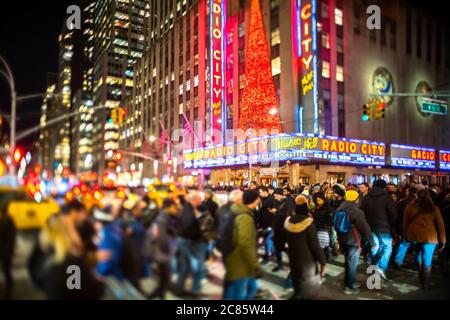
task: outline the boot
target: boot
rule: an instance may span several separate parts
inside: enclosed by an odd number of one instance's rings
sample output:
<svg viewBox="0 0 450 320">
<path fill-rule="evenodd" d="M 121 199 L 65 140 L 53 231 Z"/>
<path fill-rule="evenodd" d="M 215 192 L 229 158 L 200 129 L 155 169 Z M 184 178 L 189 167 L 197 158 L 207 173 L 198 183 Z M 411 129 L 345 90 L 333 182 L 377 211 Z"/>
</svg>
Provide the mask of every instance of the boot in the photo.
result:
<svg viewBox="0 0 450 320">
<path fill-rule="evenodd" d="M 419 282 L 421 285 L 423 282 L 423 276 L 422 265 L 421 263 L 417 263 L 417 268 L 418 272 Z"/>
<path fill-rule="evenodd" d="M 431 276 L 431 267 L 427 268 L 423 268 L 422 275 L 422 288 L 426 290 L 429 288 L 429 284 Z"/>
</svg>

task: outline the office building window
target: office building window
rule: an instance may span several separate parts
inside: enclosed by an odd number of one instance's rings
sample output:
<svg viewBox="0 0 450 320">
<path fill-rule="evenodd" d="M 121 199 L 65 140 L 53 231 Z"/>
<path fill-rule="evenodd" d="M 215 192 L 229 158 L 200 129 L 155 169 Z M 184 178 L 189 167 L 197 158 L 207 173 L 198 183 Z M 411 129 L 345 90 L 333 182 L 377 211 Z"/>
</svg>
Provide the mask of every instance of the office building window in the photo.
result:
<svg viewBox="0 0 450 320">
<path fill-rule="evenodd" d="M 335 11 L 335 21 L 336 25 L 338 25 L 342 26 L 343 24 L 343 11 L 340 9 L 336 8 Z"/>
<path fill-rule="evenodd" d="M 278 28 L 276 28 L 271 31 L 271 46 L 276 46 L 274 45 L 280 44 L 280 29 Z"/>
<path fill-rule="evenodd" d="M 416 53 L 417 57 L 421 58 L 422 44 L 422 22 L 420 17 L 418 17 L 417 20 L 417 28 L 416 33 L 417 37 L 416 44 Z"/>
<path fill-rule="evenodd" d="M 277 58 L 272 59 L 271 66 L 272 64 L 272 76 L 273 76 L 277 75 L 281 73 L 281 61 L 280 57 L 275 57 Z"/>
<path fill-rule="evenodd" d="M 322 77 L 326 78 L 330 78 L 330 64 L 329 62 L 324 60 L 322 63 Z"/>
<path fill-rule="evenodd" d="M 336 80 L 339 82 L 343 82 L 344 80 L 344 75 L 343 66 L 337 65 L 336 68 Z"/>
<path fill-rule="evenodd" d="M 343 39 L 341 38 L 336 38 L 336 51 L 339 53 L 343 53 Z"/>
<path fill-rule="evenodd" d="M 412 27 L 411 14 L 409 13 L 407 14 L 406 25 L 406 50 L 407 54 L 411 54 L 412 46 L 411 36 L 412 32 L 411 31 Z"/>
<path fill-rule="evenodd" d="M 322 32 L 322 47 L 328 49 L 330 48 L 330 43 L 329 34 L 326 32 Z"/>
</svg>

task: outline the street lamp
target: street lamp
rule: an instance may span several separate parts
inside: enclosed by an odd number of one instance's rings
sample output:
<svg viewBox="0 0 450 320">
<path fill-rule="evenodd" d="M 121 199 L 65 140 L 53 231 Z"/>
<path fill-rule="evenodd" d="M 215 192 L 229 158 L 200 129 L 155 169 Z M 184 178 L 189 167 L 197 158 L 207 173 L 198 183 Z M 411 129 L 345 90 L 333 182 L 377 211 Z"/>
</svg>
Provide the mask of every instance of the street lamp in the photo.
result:
<svg viewBox="0 0 450 320">
<path fill-rule="evenodd" d="M 10 68 L 4 58 L 0 54 L 0 61 L 4 66 L 7 72 L 1 72 L 7 80 L 10 87 L 11 103 L 11 110 L 10 133 L 10 151 L 15 150 L 15 140 L 16 122 L 15 124 L 16 116 L 16 93 L 15 89 L 14 78 Z M 15 168 L 12 163 L 9 167 L 9 174 L 13 176 L 15 172 Z"/>
</svg>

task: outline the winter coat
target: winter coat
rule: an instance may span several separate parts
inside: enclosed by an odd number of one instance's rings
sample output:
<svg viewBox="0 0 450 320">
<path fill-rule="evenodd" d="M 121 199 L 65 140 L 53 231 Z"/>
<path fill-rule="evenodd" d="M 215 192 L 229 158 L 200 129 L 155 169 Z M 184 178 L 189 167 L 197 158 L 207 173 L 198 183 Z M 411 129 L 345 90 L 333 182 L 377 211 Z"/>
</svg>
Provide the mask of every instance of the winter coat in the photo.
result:
<svg viewBox="0 0 450 320">
<path fill-rule="evenodd" d="M 331 230 L 332 218 L 331 211 L 328 207 L 324 206 L 320 208 L 315 210 L 313 214 L 314 223 L 317 229 L 320 230 L 324 230 L 329 231 Z"/>
<path fill-rule="evenodd" d="M 397 224 L 397 233 L 403 237 L 404 238 L 405 237 L 404 233 L 403 222 L 403 218 L 405 210 L 409 203 L 410 203 L 416 199 L 414 196 L 408 196 L 408 197 L 401 199 L 397 204 L 397 211 L 398 215 Z"/>
<path fill-rule="evenodd" d="M 284 223 L 286 219 L 293 211 L 295 207 L 294 200 L 290 197 L 285 197 L 280 203 L 274 218 L 273 219 L 273 226 L 274 236 L 273 238 L 275 246 L 279 252 L 283 249 L 285 242 L 285 238 Z"/>
<path fill-rule="evenodd" d="M 350 202 L 344 201 L 341 205 L 336 211 L 344 211 L 350 214 L 349 221 L 355 226 L 351 230 L 344 234 L 338 234 L 338 240 L 341 246 L 341 247 L 350 246 L 359 247 L 363 238 L 369 242 L 371 246 L 374 246 L 375 244 L 372 237 L 372 231 L 366 219 L 363 211 L 359 209 L 357 203 Z M 356 231 L 358 238 L 356 238 L 355 229 L 356 227 Z"/>
<path fill-rule="evenodd" d="M 156 219 L 153 225 L 148 229 L 144 249 L 144 256 L 149 257 L 156 263 L 169 263 L 174 255 L 175 253 L 175 249 L 177 233 L 177 229 L 176 218 L 163 211 Z"/>
<path fill-rule="evenodd" d="M 207 199 L 209 200 L 204 201 L 204 205 L 206 210 L 210 213 L 214 220 L 216 229 L 218 226 L 219 220 L 217 215 L 217 211 L 219 207 L 217 203 L 212 199 Z"/>
<path fill-rule="evenodd" d="M 275 214 L 270 212 L 269 209 L 276 208 L 276 200 L 272 197 L 274 196 L 268 196 L 267 198 L 263 199 L 262 204 L 260 211 L 260 215 L 258 223 L 259 228 L 266 229 L 271 228 L 274 220 Z"/>
<path fill-rule="evenodd" d="M 105 225 L 101 231 L 99 235 L 100 239 L 98 246 L 99 250 L 109 251 L 111 254 L 110 258 L 104 261 L 99 261 L 97 265 L 97 273 L 101 275 L 106 276 L 112 275 L 116 277 L 121 280 L 124 279 L 124 275 L 121 269 L 121 264 L 123 252 L 123 233 L 120 226 L 116 223 L 112 222 Z"/>
<path fill-rule="evenodd" d="M 91 269 L 86 265 L 85 261 L 81 258 L 69 256 L 61 263 L 55 263 L 50 256 L 48 257 L 42 272 L 43 288 L 42 288 L 48 300 L 94 300 L 101 299 L 104 293 L 104 283 L 96 279 Z M 70 290 L 67 284 L 76 284 L 75 278 L 71 281 L 70 277 L 75 276 L 75 272 L 67 273 L 69 266 L 79 266 L 80 284 L 81 289 L 76 289 Z"/>
<path fill-rule="evenodd" d="M 446 236 L 444 223 L 438 207 L 434 206 L 432 212 L 420 212 L 416 202 L 412 202 L 406 208 L 403 219 L 403 223 L 406 233 L 406 239 L 410 242 L 428 243 L 445 244 L 446 242 Z"/>
<path fill-rule="evenodd" d="M 179 237 L 183 238 L 201 242 L 201 241 L 205 241 L 202 234 L 199 221 L 195 214 L 195 209 L 190 203 L 186 203 L 183 207 L 180 213 L 179 220 Z"/>
<path fill-rule="evenodd" d="M 364 212 L 366 218 L 373 232 L 380 233 L 390 233 L 395 227 L 397 219 L 397 210 L 396 205 L 391 196 L 387 193 L 385 189 L 373 187 L 363 199 L 360 207 Z"/>
<path fill-rule="evenodd" d="M 236 204 L 231 207 L 234 214 L 236 214 L 235 223 L 233 231 L 233 242 L 234 250 L 225 257 L 225 263 L 226 273 L 225 277 L 227 281 L 235 281 L 244 278 L 254 278 L 259 267 L 257 255 L 257 246 L 256 231 L 252 211 L 244 205 L 236 205 Z"/>
<path fill-rule="evenodd" d="M 297 215 L 293 217 L 289 217 L 285 220 L 284 227 L 286 231 L 286 238 L 288 246 L 288 254 L 291 273 L 293 280 L 293 284 L 296 298 L 304 298 L 302 299 L 312 298 L 318 295 L 320 287 L 320 270 L 319 265 L 325 265 L 326 261 L 324 253 L 320 246 L 317 236 L 317 230 L 312 218 Z"/>
<path fill-rule="evenodd" d="M 16 237 L 16 228 L 13 221 L 9 215 L 0 216 L 0 261 L 11 259 L 13 257 L 14 253 Z"/>
</svg>

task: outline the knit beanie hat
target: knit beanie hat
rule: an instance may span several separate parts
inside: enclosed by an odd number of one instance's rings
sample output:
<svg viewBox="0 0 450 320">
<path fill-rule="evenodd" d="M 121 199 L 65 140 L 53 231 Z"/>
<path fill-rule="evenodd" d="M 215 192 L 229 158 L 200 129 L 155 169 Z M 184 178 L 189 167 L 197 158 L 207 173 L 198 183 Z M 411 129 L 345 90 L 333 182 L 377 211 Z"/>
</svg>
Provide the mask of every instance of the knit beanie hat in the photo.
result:
<svg viewBox="0 0 450 320">
<path fill-rule="evenodd" d="M 248 189 L 244 191 L 243 196 L 243 204 L 246 205 L 250 204 L 256 201 L 259 197 L 259 192 L 256 190 L 254 190 Z"/>
<path fill-rule="evenodd" d="M 283 195 L 283 189 L 281 188 L 277 188 L 275 189 L 273 194 L 275 195 L 279 194 L 277 195 Z"/>
<path fill-rule="evenodd" d="M 374 180 L 373 187 L 377 187 L 380 188 L 385 189 L 387 185 L 386 181 L 381 179 L 379 179 L 375 181 Z"/>
<path fill-rule="evenodd" d="M 339 184 L 337 184 L 333 185 L 333 188 L 332 188 L 335 193 L 342 197 L 345 197 L 345 189 L 340 186 Z"/>
<path fill-rule="evenodd" d="M 345 194 L 345 201 L 352 202 L 354 202 L 358 201 L 359 197 L 359 193 L 357 191 L 353 190 L 347 190 Z"/>
</svg>

